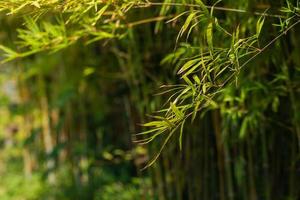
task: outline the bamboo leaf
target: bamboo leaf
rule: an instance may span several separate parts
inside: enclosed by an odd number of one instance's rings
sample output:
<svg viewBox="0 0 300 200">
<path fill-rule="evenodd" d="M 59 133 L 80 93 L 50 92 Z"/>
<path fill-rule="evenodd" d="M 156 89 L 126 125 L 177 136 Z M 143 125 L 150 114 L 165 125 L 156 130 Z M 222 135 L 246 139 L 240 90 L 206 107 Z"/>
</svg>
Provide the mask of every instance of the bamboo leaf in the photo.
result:
<svg viewBox="0 0 300 200">
<path fill-rule="evenodd" d="M 174 112 L 176 116 L 180 119 L 182 119 L 184 117 L 184 113 L 183 113 L 177 108 L 175 104 L 171 102 L 170 104 L 171 110 L 172 108 L 173 114 Z"/>
<path fill-rule="evenodd" d="M 178 126 L 176 127 L 169 133 L 167 137 L 164 141 L 159 151 L 151 161 L 143 168 L 141 169 L 144 170 L 153 165 L 159 157 L 166 145 L 175 131 L 177 130 Z"/>
<path fill-rule="evenodd" d="M 185 22 L 182 27 L 179 33 L 178 34 L 177 38 L 176 39 L 176 44 L 177 42 L 181 36 L 185 33 L 189 26 L 191 22 L 194 18 L 197 13 L 198 12 L 191 12 L 193 13 L 189 14 L 185 21 Z"/>
<path fill-rule="evenodd" d="M 257 37 L 260 35 L 261 31 L 262 28 L 265 20 L 265 17 L 261 16 L 257 22 L 256 25 L 256 33 Z"/>
<path fill-rule="evenodd" d="M 208 46 L 211 52 L 213 51 L 213 22 L 209 22 L 209 23 L 206 30 L 206 35 Z"/>
<path fill-rule="evenodd" d="M 109 6 L 109 4 L 104 5 L 99 11 L 98 11 L 96 15 L 97 15 L 97 16 L 94 21 L 96 21 L 92 24 L 93 26 L 96 25 L 97 22 L 102 16 Z"/>
<path fill-rule="evenodd" d="M 198 76 L 197 75 L 193 75 L 193 78 L 195 82 L 199 85 L 201 84 L 201 82 Z"/>
<path fill-rule="evenodd" d="M 209 16 L 209 12 L 205 4 L 200 0 L 195 0 L 195 2 L 199 4 L 203 12 L 208 16 Z"/>
<path fill-rule="evenodd" d="M 179 142 L 179 148 L 181 152 L 182 150 L 182 142 L 183 132 L 185 121 L 184 119 L 181 125 L 180 131 Z"/>
<path fill-rule="evenodd" d="M 194 65 L 201 60 L 199 59 L 201 58 L 196 58 L 198 59 L 194 59 L 187 62 L 181 67 L 177 74 L 181 74 L 182 73 L 193 66 Z"/>
</svg>

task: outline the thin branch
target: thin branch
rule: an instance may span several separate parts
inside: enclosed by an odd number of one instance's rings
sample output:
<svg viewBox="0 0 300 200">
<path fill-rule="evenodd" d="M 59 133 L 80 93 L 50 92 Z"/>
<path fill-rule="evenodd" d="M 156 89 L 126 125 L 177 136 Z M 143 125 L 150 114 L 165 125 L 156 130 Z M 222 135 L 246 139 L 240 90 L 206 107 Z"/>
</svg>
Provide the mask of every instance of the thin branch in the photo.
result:
<svg viewBox="0 0 300 200">
<path fill-rule="evenodd" d="M 284 35 L 286 35 L 289 30 L 290 30 L 298 24 L 300 23 L 300 20 L 298 20 L 284 31 L 272 40 L 266 45 L 261 49 L 254 55 L 244 63 L 243 64 L 240 68 L 242 68 L 250 62 L 256 57 L 264 51 L 274 43 L 281 37 Z"/>
<path fill-rule="evenodd" d="M 280 38 L 284 35 L 286 35 L 288 31 L 289 31 L 294 27 L 300 23 L 300 19 L 299 19 L 284 31 L 277 36 L 273 39 L 266 45 L 256 53 L 240 66 L 240 69 L 244 68 L 244 67 L 257 57 L 259 55 L 263 52 L 274 43 Z M 232 77 L 236 75 L 236 73 L 234 73 L 228 77 L 223 83 L 222 85 L 224 86 L 229 80 L 231 80 Z"/>
<path fill-rule="evenodd" d="M 214 6 L 209 6 L 205 5 L 206 8 L 211 9 L 222 11 L 232 12 L 241 13 L 251 14 L 259 16 L 268 17 L 282 18 L 286 18 L 287 17 L 282 15 L 276 14 L 270 14 L 259 12 L 252 12 L 240 9 L 230 8 Z M 192 4 L 176 3 L 166 3 L 152 2 L 148 2 L 141 5 L 145 6 L 143 7 L 158 6 L 183 6 L 190 7 L 201 8 L 201 6 L 196 4 Z"/>
<path fill-rule="evenodd" d="M 128 23 L 127 26 L 127 27 L 131 28 L 131 27 L 147 23 L 161 21 L 168 19 L 174 16 L 175 15 L 170 15 L 168 16 L 161 16 L 150 18 L 149 18 L 142 20 Z"/>
</svg>

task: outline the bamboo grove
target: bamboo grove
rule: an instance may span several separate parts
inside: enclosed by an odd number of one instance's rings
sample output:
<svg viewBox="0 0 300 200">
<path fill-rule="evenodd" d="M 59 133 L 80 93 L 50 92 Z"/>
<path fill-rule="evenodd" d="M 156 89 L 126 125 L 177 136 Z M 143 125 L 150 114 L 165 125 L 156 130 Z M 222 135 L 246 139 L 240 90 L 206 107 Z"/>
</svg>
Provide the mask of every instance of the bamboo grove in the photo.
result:
<svg viewBox="0 0 300 200">
<path fill-rule="evenodd" d="M 135 199 L 184 200 L 239 199 L 260 200 L 295 200 L 300 198 L 300 50 L 300 2 L 296 0 L 221 0 L 217 1 L 193 0 L 164 0 L 160 1 L 136 0 L 0 0 L 0 60 L 0 199 L 70 199 L 131 200 Z"/>
</svg>

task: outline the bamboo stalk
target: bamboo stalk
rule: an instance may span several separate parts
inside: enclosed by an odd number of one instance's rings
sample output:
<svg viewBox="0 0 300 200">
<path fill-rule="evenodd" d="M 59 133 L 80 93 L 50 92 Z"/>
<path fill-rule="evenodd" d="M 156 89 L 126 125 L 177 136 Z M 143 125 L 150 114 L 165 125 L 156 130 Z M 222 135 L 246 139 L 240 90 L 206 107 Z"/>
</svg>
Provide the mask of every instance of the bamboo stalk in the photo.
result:
<svg viewBox="0 0 300 200">
<path fill-rule="evenodd" d="M 50 116 L 49 115 L 49 109 L 47 96 L 45 87 L 45 83 L 44 78 L 40 74 L 38 81 L 38 83 L 41 95 L 40 99 L 41 117 L 42 130 L 44 146 L 46 155 L 50 155 L 50 154 L 53 150 L 53 143 L 51 133 L 51 128 L 49 120 Z M 48 180 L 50 184 L 54 184 L 56 181 L 56 177 L 54 173 L 55 172 L 52 172 L 53 167 L 54 169 L 55 163 L 54 159 L 49 157 L 46 162 L 46 166 L 49 171 Z"/>
<path fill-rule="evenodd" d="M 224 149 L 222 135 L 220 125 L 220 120 L 218 115 L 218 111 L 214 111 L 212 115 L 215 134 L 216 143 L 217 153 L 217 157 L 219 176 L 219 182 L 220 196 L 220 200 L 225 200 L 225 176 L 224 157 Z"/>
</svg>

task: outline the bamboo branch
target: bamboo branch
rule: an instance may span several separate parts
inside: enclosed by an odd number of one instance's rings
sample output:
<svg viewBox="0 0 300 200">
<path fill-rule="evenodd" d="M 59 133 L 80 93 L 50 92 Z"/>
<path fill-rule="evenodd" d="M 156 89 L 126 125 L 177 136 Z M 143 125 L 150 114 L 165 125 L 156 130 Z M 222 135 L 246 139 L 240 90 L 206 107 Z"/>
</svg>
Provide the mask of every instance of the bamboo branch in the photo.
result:
<svg viewBox="0 0 300 200">
<path fill-rule="evenodd" d="M 249 14 L 266 17 L 284 18 L 286 18 L 287 17 L 282 15 L 276 14 L 270 14 L 254 11 L 256 12 L 252 12 L 245 10 L 233 8 L 220 7 L 216 6 L 211 6 L 205 5 L 206 8 L 211 9 L 222 11 L 232 12 Z M 175 3 L 170 3 L 162 2 L 164 3 L 154 2 L 148 2 L 143 5 L 144 7 L 157 6 L 183 6 L 188 7 L 201 8 L 201 6 L 196 4 Z"/>
</svg>

